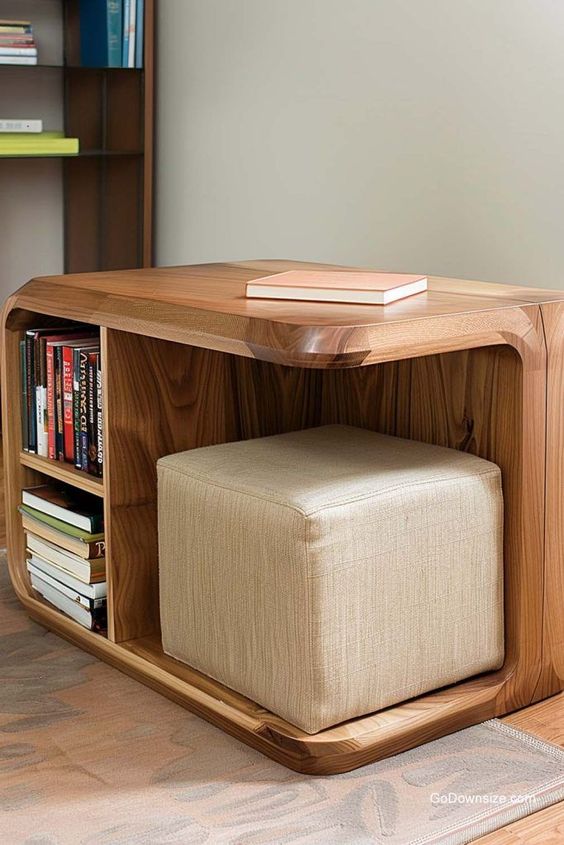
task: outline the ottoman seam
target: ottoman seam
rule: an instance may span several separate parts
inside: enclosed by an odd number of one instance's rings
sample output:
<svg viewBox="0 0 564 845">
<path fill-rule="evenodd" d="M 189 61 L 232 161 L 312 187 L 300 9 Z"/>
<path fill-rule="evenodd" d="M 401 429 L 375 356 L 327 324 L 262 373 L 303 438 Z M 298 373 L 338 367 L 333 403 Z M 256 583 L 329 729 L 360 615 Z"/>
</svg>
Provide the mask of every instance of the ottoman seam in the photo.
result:
<svg viewBox="0 0 564 845">
<path fill-rule="evenodd" d="M 230 486 L 211 480 L 207 477 L 198 475 L 170 465 L 162 464 L 162 468 L 207 485 L 248 496 L 263 501 L 267 501 L 292 510 L 306 517 L 312 516 L 325 510 L 373 498 L 377 499 L 387 494 L 402 490 L 433 484 L 475 479 L 490 476 L 501 477 L 501 472 L 499 467 L 479 473 L 467 474 L 445 478 L 428 478 L 418 482 L 408 482 L 404 484 L 398 484 L 381 491 L 375 491 L 328 503 L 310 511 L 306 511 L 296 505 L 281 501 L 277 498 L 248 491 L 235 486 Z"/>
<path fill-rule="evenodd" d="M 304 539 L 305 551 L 306 573 L 306 586 L 308 610 L 307 617 L 309 662 L 310 690 L 309 713 L 309 726 L 314 725 L 314 718 L 313 709 L 315 697 L 314 692 L 313 651 L 312 612 L 312 593 L 311 570 L 309 551 L 309 535 L 310 521 L 308 517 L 304 514 Z"/>
</svg>

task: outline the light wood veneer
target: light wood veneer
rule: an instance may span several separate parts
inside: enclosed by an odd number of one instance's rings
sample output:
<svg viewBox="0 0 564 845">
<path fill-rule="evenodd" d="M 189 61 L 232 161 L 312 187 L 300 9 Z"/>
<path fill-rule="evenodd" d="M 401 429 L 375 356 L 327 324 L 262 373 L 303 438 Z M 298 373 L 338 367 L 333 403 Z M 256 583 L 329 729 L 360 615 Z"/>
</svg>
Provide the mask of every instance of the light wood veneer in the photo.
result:
<svg viewBox="0 0 564 845">
<path fill-rule="evenodd" d="M 272 272 L 315 265 L 276 261 L 258 262 L 51 277 L 32 280 L 6 302 L 3 318 L 3 385 L 7 526 L 10 574 L 18 595 L 32 617 L 291 768 L 310 773 L 340 773 L 490 717 L 508 713 L 564 688 L 564 622 L 559 608 L 564 586 L 563 531 L 564 427 L 563 392 L 564 293 L 437 278 L 430 279 L 430 292 L 385 307 L 245 300 L 245 282 Z M 311 736 L 162 653 L 159 629 L 155 462 L 161 455 L 190 448 L 339 421 L 470 451 L 500 464 L 505 501 L 506 660 L 501 669 Z M 100 325 L 104 366 L 105 474 L 103 484 L 63 466 L 21 453 L 18 343 L 25 328 L 64 318 Z M 24 536 L 17 510 L 21 488 L 48 474 L 104 496 L 109 590 L 109 638 L 86 631 L 43 602 L 30 587 L 25 566 Z"/>
</svg>

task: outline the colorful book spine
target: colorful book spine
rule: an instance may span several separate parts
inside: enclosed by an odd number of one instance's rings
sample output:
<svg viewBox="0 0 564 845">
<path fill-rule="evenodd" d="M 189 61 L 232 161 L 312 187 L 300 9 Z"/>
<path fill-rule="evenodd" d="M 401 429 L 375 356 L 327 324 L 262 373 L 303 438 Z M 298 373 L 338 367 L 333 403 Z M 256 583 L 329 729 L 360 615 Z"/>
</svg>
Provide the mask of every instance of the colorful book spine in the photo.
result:
<svg viewBox="0 0 564 845">
<path fill-rule="evenodd" d="M 22 399 L 21 406 L 21 415 L 22 417 L 21 424 L 22 448 L 27 451 L 29 450 L 28 407 L 27 404 L 27 378 L 26 355 L 26 344 L 24 339 L 20 343 L 20 360 L 21 382 L 22 389 L 21 392 Z"/>
<path fill-rule="evenodd" d="M 97 464 L 95 474 L 101 478 L 103 474 L 103 455 L 104 451 L 103 440 L 103 408 L 102 385 L 101 356 L 98 355 L 97 369 L 96 374 L 96 427 L 97 449 Z"/>
<path fill-rule="evenodd" d="M 79 409 L 80 413 L 79 426 L 80 462 L 80 469 L 88 471 L 88 352 L 81 349 L 79 355 Z"/>
<path fill-rule="evenodd" d="M 25 338 L 26 350 L 26 372 L 27 394 L 26 398 L 28 426 L 28 448 L 30 452 L 37 453 L 36 412 L 35 386 L 34 371 L 34 332 L 28 331 Z"/>
<path fill-rule="evenodd" d="M 136 19 L 136 30 L 135 53 L 135 68 L 142 68 L 144 65 L 143 54 L 144 56 L 144 0 L 136 0 L 137 4 Z"/>
<path fill-rule="evenodd" d="M 97 445 L 98 441 L 97 432 L 97 376 L 99 357 L 99 352 L 89 352 L 88 355 L 88 460 L 88 472 L 93 475 L 98 475 L 98 460 Z"/>
<path fill-rule="evenodd" d="M 62 377 L 63 385 L 63 444 L 64 458 L 67 462 L 74 463 L 75 452 L 74 433 L 73 385 L 73 348 L 70 346 L 62 346 L 62 362 L 63 372 Z"/>
<path fill-rule="evenodd" d="M 55 424 L 56 456 L 59 461 L 64 461 L 64 423 L 63 400 L 63 371 L 62 350 L 62 346 L 54 346 L 55 356 L 55 403 L 56 407 L 55 418 Z"/>
<path fill-rule="evenodd" d="M 123 25 L 122 48 L 122 67 L 128 67 L 129 57 L 130 20 L 131 14 L 131 5 L 137 1 L 135 0 L 123 0 Z"/>
<path fill-rule="evenodd" d="M 47 386 L 47 408 L 48 430 L 48 457 L 53 460 L 57 458 L 56 447 L 56 401 L 55 378 L 55 353 L 53 345 L 48 342 L 46 352 Z"/>
<path fill-rule="evenodd" d="M 89 67 L 122 67 L 122 39 L 123 21 L 122 16 L 123 4 L 122 0 L 80 0 L 79 7 L 80 31 L 80 47 L 81 65 Z"/>
<path fill-rule="evenodd" d="M 46 340 L 37 332 L 35 339 L 34 353 L 35 357 L 36 391 L 37 419 L 36 420 L 37 434 L 37 454 L 47 458 L 48 454 L 47 404 L 46 356 Z"/>
<path fill-rule="evenodd" d="M 74 446 L 74 466 L 79 469 L 82 469 L 80 446 L 80 352 L 80 348 L 73 348 L 73 424 Z"/>
</svg>

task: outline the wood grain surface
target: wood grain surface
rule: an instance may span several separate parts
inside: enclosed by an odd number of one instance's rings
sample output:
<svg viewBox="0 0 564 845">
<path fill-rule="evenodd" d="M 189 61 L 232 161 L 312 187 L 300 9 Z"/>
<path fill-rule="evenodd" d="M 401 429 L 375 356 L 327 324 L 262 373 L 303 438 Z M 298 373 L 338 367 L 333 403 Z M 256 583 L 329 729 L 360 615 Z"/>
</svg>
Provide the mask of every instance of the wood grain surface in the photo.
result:
<svg viewBox="0 0 564 845">
<path fill-rule="evenodd" d="M 505 341 L 493 332 L 511 332 L 518 338 L 524 326 L 519 316 L 519 306 L 564 299 L 563 293 L 430 277 L 429 291 L 386 306 L 350 305 L 245 299 L 245 282 L 264 275 L 290 269 L 322 267 L 340 269 L 336 266 L 283 261 L 261 261 L 253 262 L 45 277 L 34 279 L 17 293 L 18 307 L 60 315 L 63 302 L 65 315 L 73 319 L 293 366 L 314 367 L 348 367 L 423 354 L 417 346 L 428 348 L 429 332 L 435 336 L 434 352 L 467 347 L 468 334 L 476 335 L 475 345 Z M 501 308 L 506 321 L 496 316 Z M 512 309 L 515 326 L 508 317 Z"/>
<path fill-rule="evenodd" d="M 562 544 L 557 529 L 545 559 L 545 477 L 552 510 L 547 513 L 547 529 L 561 518 L 562 395 L 562 294 L 486 286 L 435 279 L 424 304 L 404 302 L 394 313 L 370 306 L 322 306 L 253 302 L 251 315 L 238 293 L 246 279 L 296 266 L 287 262 L 246 263 L 56 278 L 28 283 L 5 307 L 3 325 L 3 364 L 7 527 L 10 571 L 17 594 L 34 618 L 288 766 L 304 772 L 332 773 L 345 771 L 496 715 L 506 714 L 555 689 L 561 681 L 559 658 L 552 653 L 562 634 L 561 619 L 551 596 L 562 583 Z M 466 450 L 498 462 L 502 470 L 505 500 L 506 661 L 502 669 L 311 736 L 163 654 L 159 637 L 155 461 L 162 455 L 204 445 L 270 434 L 338 421 Z M 22 487 L 49 469 L 20 460 L 19 341 L 25 328 L 46 322 L 45 315 L 85 320 L 102 326 L 106 459 L 104 479 L 110 614 L 109 639 L 88 632 L 41 601 L 30 589 L 25 568 L 23 533 L 16 509 Z M 547 396 L 549 412 L 547 448 L 552 462 L 547 476 L 545 446 Z"/>
</svg>

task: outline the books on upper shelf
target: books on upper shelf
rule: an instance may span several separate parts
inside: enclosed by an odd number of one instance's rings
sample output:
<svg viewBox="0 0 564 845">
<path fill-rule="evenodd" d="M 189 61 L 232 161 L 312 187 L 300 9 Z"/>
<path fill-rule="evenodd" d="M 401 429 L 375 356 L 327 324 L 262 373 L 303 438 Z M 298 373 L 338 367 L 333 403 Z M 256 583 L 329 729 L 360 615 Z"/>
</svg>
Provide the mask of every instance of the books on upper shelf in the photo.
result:
<svg viewBox="0 0 564 845">
<path fill-rule="evenodd" d="M 65 461 L 88 473 L 99 477 L 103 476 L 103 436 L 102 379 L 99 334 L 90 327 L 65 326 L 29 329 L 20 344 L 20 359 L 22 390 L 22 443 L 24 450 L 55 460 Z"/>
<path fill-rule="evenodd" d="M 94 533 L 103 529 L 103 514 L 99 498 L 75 488 L 71 488 L 67 485 L 50 483 L 27 488 L 22 491 L 22 504 L 28 507 L 90 533 Z"/>
<path fill-rule="evenodd" d="M 0 156 L 7 156 L 76 155 L 79 151 L 79 138 L 65 137 L 63 132 L 47 131 L 49 132 L 0 132 Z"/>
<path fill-rule="evenodd" d="M 274 299 L 385 305 L 427 290 L 427 280 L 426 276 L 390 273 L 381 273 L 354 271 L 319 271 L 298 270 L 285 272 L 253 280 L 246 285 L 246 296 L 250 298 L 261 298 Z"/>
<path fill-rule="evenodd" d="M 141 68 L 143 64 L 143 40 L 144 0 L 80 0 L 79 6 L 80 24 L 80 56 L 82 65 L 90 67 L 110 67 Z"/>
<path fill-rule="evenodd" d="M 37 47 L 34 39 L 31 22 L 27 21 L 0 20 L 0 64 L 21 65 L 37 65 Z"/>
</svg>

